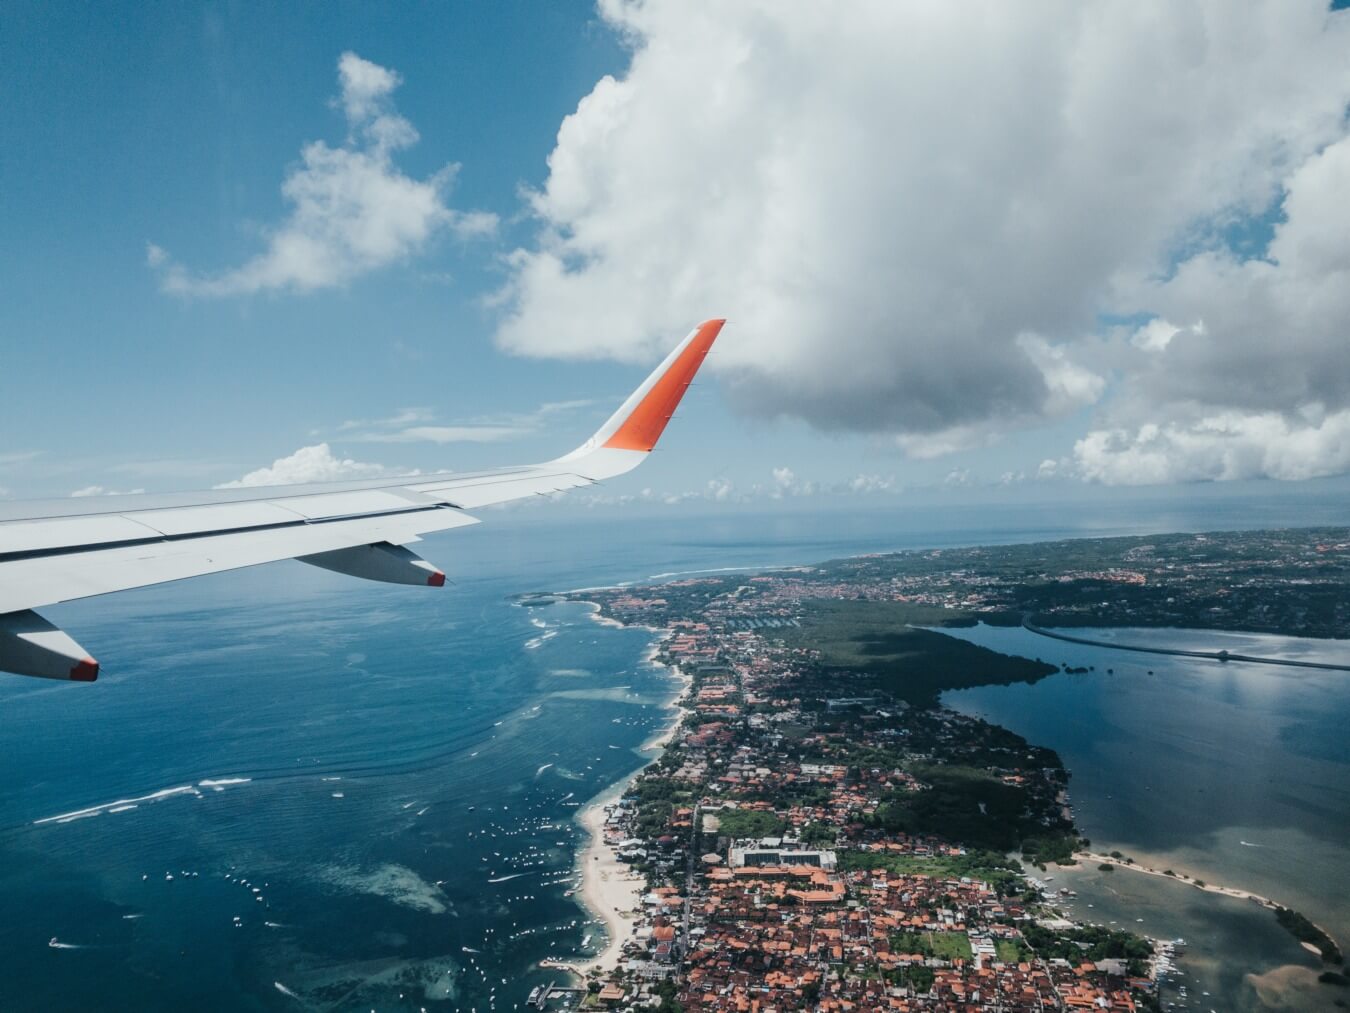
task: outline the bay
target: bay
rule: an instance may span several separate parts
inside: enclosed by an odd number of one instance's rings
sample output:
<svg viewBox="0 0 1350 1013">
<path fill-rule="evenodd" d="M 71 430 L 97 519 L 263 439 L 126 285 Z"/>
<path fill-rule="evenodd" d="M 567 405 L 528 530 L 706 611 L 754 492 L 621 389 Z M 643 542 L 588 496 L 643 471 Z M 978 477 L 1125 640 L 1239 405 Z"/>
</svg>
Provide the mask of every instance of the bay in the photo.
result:
<svg viewBox="0 0 1350 1013">
<path fill-rule="evenodd" d="M 992 686 L 947 693 L 944 704 L 1004 726 L 1057 751 L 1072 773 L 1070 789 L 1078 825 L 1098 853 L 1117 849 L 1143 865 L 1257 893 L 1304 913 L 1344 945 L 1350 938 L 1350 757 L 1345 730 L 1350 724 L 1350 673 L 1133 653 L 1053 640 L 1025 630 L 982 627 L 948 632 L 990 648 L 1092 671 L 1054 674 L 1032 685 Z M 1081 914 L 1125 921 L 1140 917 L 1162 937 L 1185 936 L 1189 945 L 1180 965 L 1201 984 L 1188 988 L 1192 1009 L 1208 1009 L 1200 993 L 1210 991 L 1214 1009 L 1329 1008 L 1341 991 L 1313 982 L 1320 964 L 1278 929 L 1272 914 L 1248 902 L 1226 899 L 1124 870 L 1108 873 L 1094 870 L 1054 871 L 1061 884 L 1071 881 L 1080 895 L 1072 906 Z M 1209 631 L 1109 629 L 1072 631 L 1075 636 L 1171 649 L 1218 651 L 1350 665 L 1350 642 Z M 1121 900 L 1128 890 L 1140 912 Z"/>
</svg>

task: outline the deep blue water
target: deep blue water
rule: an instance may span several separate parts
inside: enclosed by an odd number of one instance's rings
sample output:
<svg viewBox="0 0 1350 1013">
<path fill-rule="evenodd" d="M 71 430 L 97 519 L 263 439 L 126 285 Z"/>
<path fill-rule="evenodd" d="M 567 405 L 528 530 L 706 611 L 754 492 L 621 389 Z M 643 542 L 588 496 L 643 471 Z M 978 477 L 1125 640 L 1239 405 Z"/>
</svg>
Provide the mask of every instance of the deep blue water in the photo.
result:
<svg viewBox="0 0 1350 1013">
<path fill-rule="evenodd" d="M 545 956 L 574 956 L 597 930 L 567 891 L 577 844 L 575 808 L 644 762 L 636 750 L 669 720 L 670 679 L 641 661 L 649 635 L 599 627 L 576 605 L 523 610 L 511 601 L 520 592 L 606 584 L 676 571 L 807 562 L 860 551 L 1215 526 L 1212 511 L 1167 505 L 1152 513 L 1135 503 L 1113 512 L 1087 507 L 742 515 L 550 519 L 546 510 L 488 513 L 481 527 L 429 538 L 418 549 L 446 568 L 457 585 L 439 591 L 366 584 L 291 563 L 71 604 L 48 612 L 101 659 L 105 675 L 91 687 L 0 677 L 0 1009 L 513 1009 L 547 974 L 534 967 Z M 1317 523 L 1293 503 L 1287 515 L 1259 513 L 1261 523 Z M 1222 526 L 1242 526 L 1236 508 Z"/>
</svg>

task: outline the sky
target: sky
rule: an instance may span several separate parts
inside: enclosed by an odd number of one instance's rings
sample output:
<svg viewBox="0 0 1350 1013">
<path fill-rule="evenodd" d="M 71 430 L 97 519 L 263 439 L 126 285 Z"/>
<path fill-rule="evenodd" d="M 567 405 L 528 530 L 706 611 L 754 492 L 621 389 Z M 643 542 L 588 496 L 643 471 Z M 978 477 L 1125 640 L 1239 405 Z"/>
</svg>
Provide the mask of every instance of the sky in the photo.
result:
<svg viewBox="0 0 1350 1013">
<path fill-rule="evenodd" d="M 14 1 L 0 9 L 0 497 L 25 498 L 334 479 L 543 461 L 579 444 L 692 326 L 715 315 L 729 324 L 661 447 L 643 470 L 574 502 L 674 505 L 903 498 L 1116 497 L 1150 491 L 1350 488 L 1350 14 L 1317 2 L 849 4 L 676 0 L 415 5 L 150 3 L 118 7 Z"/>
</svg>

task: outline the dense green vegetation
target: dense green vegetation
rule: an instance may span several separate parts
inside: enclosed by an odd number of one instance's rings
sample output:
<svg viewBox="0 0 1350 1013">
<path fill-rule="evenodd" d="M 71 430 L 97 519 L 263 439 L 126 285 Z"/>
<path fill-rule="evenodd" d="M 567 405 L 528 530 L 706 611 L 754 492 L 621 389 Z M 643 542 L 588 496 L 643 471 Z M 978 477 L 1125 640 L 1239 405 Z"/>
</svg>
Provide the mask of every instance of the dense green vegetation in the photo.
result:
<svg viewBox="0 0 1350 1013">
<path fill-rule="evenodd" d="M 887 981 L 896 985 L 908 986 L 916 993 L 921 995 L 926 994 L 931 990 L 936 975 L 932 969 L 922 965 L 913 965 L 888 972 L 885 976 Z"/>
<path fill-rule="evenodd" d="M 1074 853 L 1082 844 L 1075 834 L 1066 831 L 1046 835 L 1027 838 L 1022 841 L 1021 846 L 1022 854 L 1025 861 L 1043 868 L 1052 863 L 1063 865 L 1075 865 Z"/>
<path fill-rule="evenodd" d="M 918 551 L 835 560 L 816 568 L 824 581 L 909 579 L 923 581 L 927 590 L 970 585 L 970 578 L 982 579 L 989 594 L 979 620 L 996 625 L 1020 622 L 1026 614 L 1049 626 L 1142 626 L 1253 630 L 1315 637 L 1345 637 L 1350 623 L 1350 528 L 1307 529 L 1089 538 L 1027 544 Z M 1148 577 L 1142 583 L 1103 579 L 1112 570 L 1140 571 Z"/>
<path fill-rule="evenodd" d="M 918 706 L 934 706 L 943 691 L 982 685 L 1033 682 L 1056 671 L 1054 665 L 1001 654 L 915 625 L 973 625 L 973 618 L 962 613 L 899 602 L 851 600 L 814 601 L 799 627 L 781 631 L 784 641 L 820 650 L 826 680 L 841 672 L 858 673 L 864 677 L 850 692 L 866 691 L 869 687 Z"/>
<path fill-rule="evenodd" d="M 638 799 L 640 803 L 663 801 L 682 804 L 692 799 L 692 792 L 677 782 L 659 778 L 644 778 L 638 780 L 628 791 L 629 795 Z"/>
<path fill-rule="evenodd" d="M 669 822 L 671 813 L 674 807 L 671 802 L 664 800 L 657 800 L 642 803 L 638 809 L 637 826 L 643 836 L 653 837 L 659 835 Z"/>
<path fill-rule="evenodd" d="M 930 788 L 917 792 L 888 792 L 869 821 L 882 831 L 941 836 L 979 850 L 1012 851 L 1021 847 L 1031 861 L 1070 861 L 1076 838 L 1067 822 L 1049 826 L 1027 814 L 1027 793 L 1021 788 L 1010 785 L 983 769 L 952 765 L 916 765 L 912 773 Z"/>
<path fill-rule="evenodd" d="M 998 888 L 1021 886 L 1019 863 L 996 852 L 976 851 L 960 856 L 934 855 L 930 856 L 849 850 L 838 852 L 838 868 L 843 871 L 884 869 L 895 875 L 921 875 L 951 879 L 967 878 L 987 882 Z"/>
<path fill-rule="evenodd" d="M 1329 936 L 1300 913 L 1286 907 L 1277 907 L 1276 916 L 1279 923 L 1299 941 L 1309 943 L 1318 948 L 1325 962 L 1339 964 L 1344 961 L 1340 950 Z"/>
<path fill-rule="evenodd" d="M 811 823 L 803 828 L 799 836 L 804 845 L 815 847 L 825 847 L 833 844 L 837 837 L 837 829 L 823 823 Z"/>
<path fill-rule="evenodd" d="M 1034 923 L 1021 926 L 1025 941 L 1042 957 L 1048 959 L 1061 958 L 1076 964 L 1085 960 L 1094 962 L 1105 959 L 1125 959 L 1130 975 L 1146 974 L 1146 961 L 1152 956 L 1152 947 L 1146 940 L 1129 932 L 1094 926 L 1078 926 L 1068 930 L 1052 930 Z"/>
</svg>

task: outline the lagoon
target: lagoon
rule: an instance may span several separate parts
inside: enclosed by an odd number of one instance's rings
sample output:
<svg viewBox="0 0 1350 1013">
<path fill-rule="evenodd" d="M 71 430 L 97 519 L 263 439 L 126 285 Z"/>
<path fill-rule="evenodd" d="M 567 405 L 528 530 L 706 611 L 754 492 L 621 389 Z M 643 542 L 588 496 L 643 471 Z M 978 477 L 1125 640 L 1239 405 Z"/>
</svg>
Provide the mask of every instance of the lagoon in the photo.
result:
<svg viewBox="0 0 1350 1013">
<path fill-rule="evenodd" d="M 1345 945 L 1350 939 L 1350 735 L 1350 677 L 1348 673 L 1142 654 L 1053 640 L 1024 629 L 980 627 L 945 631 L 989 648 L 1091 671 L 1053 674 L 1033 684 L 982 687 L 945 694 L 945 704 L 1009 728 L 1036 743 L 1056 749 L 1072 774 L 1070 789 L 1078 825 L 1098 852 L 1118 850 L 1139 862 L 1262 894 L 1305 913 Z M 1306 991 L 1307 974 L 1280 968 L 1316 968 L 1287 937 L 1266 931 L 1274 916 L 1248 903 L 1211 897 L 1193 889 L 1127 872 L 1099 873 L 1095 869 L 1053 874 L 1076 884 L 1078 915 L 1157 922 L 1156 933 L 1185 936 L 1191 944 L 1181 965 L 1206 986 L 1188 989 L 1193 1000 L 1208 989 L 1215 1009 L 1262 1009 L 1287 1000 L 1307 1010 L 1342 996 L 1324 985 Z M 1350 642 L 1204 631 L 1141 629 L 1071 630 L 1075 636 L 1172 649 L 1219 651 L 1345 664 L 1350 660 Z M 1234 934 L 1234 926 L 1254 916 L 1259 919 Z M 1124 890 L 1138 899 L 1134 905 L 1120 901 Z M 1247 972 L 1276 976 L 1253 982 Z"/>
</svg>

